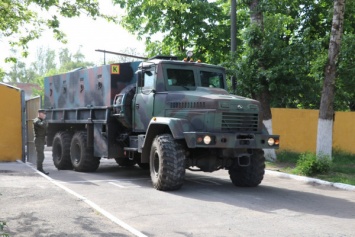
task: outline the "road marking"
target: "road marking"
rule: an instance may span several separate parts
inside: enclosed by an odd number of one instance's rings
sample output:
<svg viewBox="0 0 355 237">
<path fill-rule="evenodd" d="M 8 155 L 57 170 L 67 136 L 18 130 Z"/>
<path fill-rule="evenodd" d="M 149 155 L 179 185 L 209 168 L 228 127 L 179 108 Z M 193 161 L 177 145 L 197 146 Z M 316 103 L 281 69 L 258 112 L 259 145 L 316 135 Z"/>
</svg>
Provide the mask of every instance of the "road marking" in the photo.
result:
<svg viewBox="0 0 355 237">
<path fill-rule="evenodd" d="M 131 185 L 133 184 L 129 185 L 130 184 L 126 185 L 122 185 L 114 182 L 109 182 L 107 183 L 111 184 L 120 188 L 139 188 L 142 186 L 136 185 Z"/>
<path fill-rule="evenodd" d="M 57 186 L 61 188 L 70 194 L 74 195 L 76 197 L 81 200 L 100 213 L 112 221 L 131 233 L 138 237 L 148 237 L 136 229 L 132 227 L 126 223 L 122 221 L 96 204 L 90 200 L 83 196 L 82 196 L 74 191 L 64 186 L 50 177 L 38 171 L 30 165 L 27 163 L 23 163 L 51 182 Z M 22 163 L 24 162 L 20 161 L 18 162 Z"/>
<path fill-rule="evenodd" d="M 121 179 L 105 180 L 89 180 L 73 181 L 57 181 L 55 182 L 62 183 L 92 183 L 105 182 L 109 182 L 126 181 L 133 181 L 146 180 L 150 180 L 147 178 L 138 178 L 134 179 Z"/>
</svg>

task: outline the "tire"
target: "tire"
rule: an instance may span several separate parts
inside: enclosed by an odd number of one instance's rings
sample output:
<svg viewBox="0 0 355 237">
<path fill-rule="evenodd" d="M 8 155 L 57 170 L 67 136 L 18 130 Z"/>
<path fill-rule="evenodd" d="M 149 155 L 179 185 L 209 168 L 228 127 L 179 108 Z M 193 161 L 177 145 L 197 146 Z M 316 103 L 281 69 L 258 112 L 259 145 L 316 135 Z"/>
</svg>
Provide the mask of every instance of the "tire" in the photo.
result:
<svg viewBox="0 0 355 237">
<path fill-rule="evenodd" d="M 53 162 L 55 166 L 58 170 L 66 170 L 71 169 L 73 168 L 70 157 L 70 145 L 72 137 L 72 134 L 68 132 L 60 132 L 56 133 L 53 140 L 52 149 L 52 154 Z"/>
<path fill-rule="evenodd" d="M 181 188 L 183 184 L 185 175 L 185 153 L 182 145 L 173 139 L 173 137 L 169 134 L 165 134 L 156 136 L 152 144 L 150 154 L 150 170 L 151 178 L 153 185 L 154 189 L 165 191 L 172 190 L 176 190 Z"/>
<path fill-rule="evenodd" d="M 70 152 L 71 162 L 75 171 L 84 172 L 92 172 L 96 171 L 99 166 L 100 162 L 100 160 L 99 159 L 94 157 L 92 153 L 87 147 L 87 136 L 86 132 L 78 132 L 76 133 L 75 133 L 72 139 L 70 147 Z"/>
<path fill-rule="evenodd" d="M 136 162 L 136 161 L 128 159 L 129 158 L 115 158 L 116 162 L 119 166 L 126 167 L 131 167 L 135 166 Z"/>
<path fill-rule="evenodd" d="M 250 165 L 248 166 L 241 166 L 239 165 L 237 160 L 236 159 L 233 165 L 229 170 L 230 179 L 235 186 L 242 187 L 255 187 L 259 185 L 263 179 L 263 178 L 265 171 L 265 159 L 263 150 L 259 149 L 255 150 L 253 150 L 253 153 L 250 158 Z"/>
</svg>

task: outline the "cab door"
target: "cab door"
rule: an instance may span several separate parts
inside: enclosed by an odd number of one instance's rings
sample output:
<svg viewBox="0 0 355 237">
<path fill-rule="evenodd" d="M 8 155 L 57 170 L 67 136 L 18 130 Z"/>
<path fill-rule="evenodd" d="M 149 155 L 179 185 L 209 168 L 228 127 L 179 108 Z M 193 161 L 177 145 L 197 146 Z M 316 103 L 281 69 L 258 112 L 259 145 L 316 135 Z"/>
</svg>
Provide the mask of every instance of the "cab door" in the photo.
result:
<svg viewBox="0 0 355 237">
<path fill-rule="evenodd" d="M 155 91 L 156 85 L 156 78 L 155 67 L 153 66 L 148 69 L 143 69 L 145 70 L 138 71 L 138 81 L 139 81 L 136 94 L 133 103 L 134 118 L 133 130 L 135 132 L 144 132 L 146 131 L 150 121 L 153 116 L 154 110 Z"/>
</svg>

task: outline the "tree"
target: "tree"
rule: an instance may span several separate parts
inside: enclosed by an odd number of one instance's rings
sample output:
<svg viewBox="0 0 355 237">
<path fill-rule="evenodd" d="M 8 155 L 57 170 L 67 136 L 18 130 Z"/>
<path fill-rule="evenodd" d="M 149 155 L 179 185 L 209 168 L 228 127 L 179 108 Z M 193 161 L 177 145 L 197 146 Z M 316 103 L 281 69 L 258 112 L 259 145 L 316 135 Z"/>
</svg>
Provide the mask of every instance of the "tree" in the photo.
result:
<svg viewBox="0 0 355 237">
<path fill-rule="evenodd" d="M 28 68 L 26 68 L 26 64 L 25 63 L 21 61 L 18 61 L 12 65 L 10 72 L 6 75 L 7 82 L 8 81 L 12 83 L 33 83 L 38 75 L 37 75 L 35 71 L 32 67 Z"/>
<path fill-rule="evenodd" d="M 264 26 L 264 18 L 261 6 L 260 0 L 251 0 L 246 2 L 249 8 L 250 14 L 250 25 L 248 29 L 248 44 L 250 52 L 250 59 L 252 66 L 254 69 L 253 78 L 259 82 L 257 82 L 258 88 L 251 91 L 252 98 L 253 98 L 261 102 L 261 111 L 263 122 L 266 128 L 271 135 L 272 133 L 272 117 L 270 103 L 271 98 L 271 94 L 269 88 L 269 81 L 266 74 L 266 66 L 264 62 L 264 57 L 262 53 L 263 49 L 263 42 L 265 37 Z M 267 159 L 274 160 L 276 159 L 276 155 L 274 150 L 266 150 L 265 155 Z"/>
<path fill-rule="evenodd" d="M 74 62 L 83 62 L 85 59 L 85 57 L 81 51 L 82 46 L 80 45 L 78 49 L 75 54 L 72 55 L 72 56 L 74 60 Z"/>
<path fill-rule="evenodd" d="M 5 71 L 4 73 L 3 69 L 0 68 L 0 82 L 3 82 L 5 77 Z"/>
<path fill-rule="evenodd" d="M 345 0 L 334 0 L 333 15 L 332 25 L 330 39 L 329 44 L 328 57 L 324 73 L 325 77 L 323 85 L 319 116 L 318 122 L 317 139 L 317 156 L 320 157 L 323 155 L 331 157 L 332 149 L 332 135 L 333 131 L 334 111 L 334 99 L 335 95 L 336 75 L 338 59 L 341 47 L 341 40 L 343 32 L 344 17 L 345 7 Z"/>
<path fill-rule="evenodd" d="M 59 62 L 60 60 L 59 68 L 55 67 L 50 68 L 44 73 L 40 75 L 36 78 L 35 83 L 39 85 L 41 89 L 41 90 L 36 91 L 35 90 L 34 95 L 41 95 L 43 99 L 44 97 L 44 89 L 43 91 L 44 85 L 44 78 L 50 76 L 57 75 L 63 73 L 65 73 L 74 69 L 81 68 L 89 67 L 94 65 L 94 63 L 85 61 L 85 57 L 82 53 L 81 51 L 81 47 L 79 47 L 75 54 L 70 53 L 69 49 L 65 48 L 62 48 L 59 53 Z M 51 54 L 50 51 L 49 54 Z"/>
<path fill-rule="evenodd" d="M 71 60 L 71 55 L 68 48 L 62 48 L 61 50 L 60 48 L 59 55 L 59 59 L 60 65 L 63 65 L 70 62 Z"/>
<path fill-rule="evenodd" d="M 0 36 L 1 36 L 9 40 L 10 45 L 14 47 L 17 46 L 22 48 L 22 56 L 28 56 L 27 46 L 28 42 L 34 39 L 39 38 L 44 28 L 48 28 L 52 30 L 56 39 L 65 42 L 65 34 L 60 29 L 60 24 L 58 16 L 69 17 L 77 17 L 83 14 L 85 14 L 93 18 L 101 17 L 114 22 L 115 18 L 105 15 L 100 12 L 98 0 L 81 0 L 73 1 L 69 0 L 57 1 L 29 0 L 1 0 L 0 5 Z M 37 13 L 42 11 L 49 12 L 53 17 L 47 18 Z M 16 57 L 10 57 L 6 60 L 16 61 Z"/>
<path fill-rule="evenodd" d="M 49 49 L 50 48 L 39 47 L 41 48 L 37 48 L 36 61 L 31 64 L 31 67 L 33 67 L 37 74 L 38 75 L 42 75 L 53 68 L 56 68 L 56 64 L 55 59 L 56 55 L 55 50 Z"/>
<path fill-rule="evenodd" d="M 223 7 L 224 1 L 190 0 L 183 0 L 179 1 L 169 0 L 146 1 L 132 0 L 114 0 L 114 3 L 125 9 L 127 13 L 122 19 L 121 24 L 131 32 L 137 34 L 139 38 L 145 37 L 147 46 L 148 56 L 153 56 L 158 54 L 173 55 L 185 58 L 187 49 L 195 51 L 194 57 L 207 62 L 216 63 L 220 63 L 230 50 L 230 40 L 229 36 L 230 32 L 228 15 Z M 154 40 L 154 35 L 158 33 L 164 38 L 160 41 Z"/>
<path fill-rule="evenodd" d="M 60 49 L 59 54 L 59 60 L 60 64 L 58 69 L 54 70 L 50 70 L 46 72 L 46 76 L 49 76 L 49 71 L 51 75 L 67 72 L 74 69 L 79 68 L 92 66 L 95 65 L 91 62 L 89 62 L 85 61 L 85 55 L 82 54 L 81 49 L 81 45 L 73 55 L 68 48 L 64 48 Z"/>
</svg>

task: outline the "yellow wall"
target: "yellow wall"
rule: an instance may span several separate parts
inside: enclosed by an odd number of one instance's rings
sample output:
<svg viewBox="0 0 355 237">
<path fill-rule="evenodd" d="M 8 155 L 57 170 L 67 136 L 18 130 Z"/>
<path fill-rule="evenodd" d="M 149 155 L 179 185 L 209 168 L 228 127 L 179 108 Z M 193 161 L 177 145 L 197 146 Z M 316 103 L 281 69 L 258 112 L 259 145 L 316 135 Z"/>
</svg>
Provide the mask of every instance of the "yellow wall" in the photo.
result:
<svg viewBox="0 0 355 237">
<path fill-rule="evenodd" d="M 4 84 L 0 84 L 0 144 L 0 161 L 13 161 L 22 159 L 22 122 L 21 103 L 21 90 Z"/>
<path fill-rule="evenodd" d="M 338 148 L 345 151 L 355 154 L 355 112 L 336 112 L 335 117 L 333 132 L 333 148 Z"/>
<path fill-rule="evenodd" d="M 272 108 L 273 133 L 281 136 L 280 150 L 289 150 L 299 152 L 316 152 L 316 141 L 319 111 L 314 110 L 286 109 Z M 333 148 L 336 148 L 355 154 L 355 112 L 336 112 L 333 130 Z"/>
<path fill-rule="evenodd" d="M 318 112 L 317 110 L 309 110 L 287 109 L 272 109 L 272 118 L 273 134 L 280 134 L 280 149 L 285 150 L 289 150 L 299 152 L 303 152 L 307 151 L 316 152 L 316 136 L 317 132 Z"/>
</svg>

